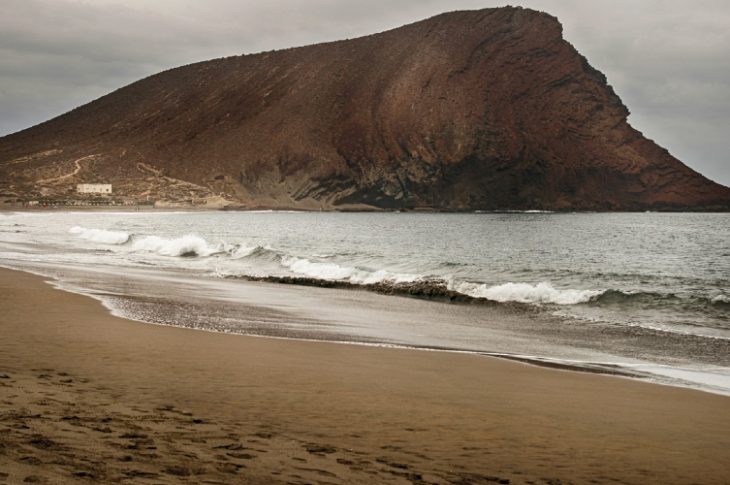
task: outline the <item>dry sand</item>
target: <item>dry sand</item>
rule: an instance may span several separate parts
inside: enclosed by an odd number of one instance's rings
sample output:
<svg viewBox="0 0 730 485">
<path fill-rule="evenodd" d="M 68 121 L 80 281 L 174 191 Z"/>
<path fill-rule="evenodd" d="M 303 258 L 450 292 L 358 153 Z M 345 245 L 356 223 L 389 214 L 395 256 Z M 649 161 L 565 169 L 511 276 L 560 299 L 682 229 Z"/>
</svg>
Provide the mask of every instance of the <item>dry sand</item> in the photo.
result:
<svg viewBox="0 0 730 485">
<path fill-rule="evenodd" d="M 730 398 L 613 377 L 542 368 L 480 356 L 364 347 L 225 335 L 144 324 L 113 317 L 95 300 L 54 289 L 37 276 L 0 269 L 0 483 L 355 483 L 730 483 Z"/>
</svg>

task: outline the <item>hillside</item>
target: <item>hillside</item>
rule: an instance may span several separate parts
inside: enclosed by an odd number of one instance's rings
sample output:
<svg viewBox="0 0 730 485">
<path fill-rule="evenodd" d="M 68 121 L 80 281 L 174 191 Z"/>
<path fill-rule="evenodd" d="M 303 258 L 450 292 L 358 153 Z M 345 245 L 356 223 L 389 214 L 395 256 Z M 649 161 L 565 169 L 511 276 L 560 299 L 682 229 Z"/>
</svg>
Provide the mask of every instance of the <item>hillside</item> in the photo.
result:
<svg viewBox="0 0 730 485">
<path fill-rule="evenodd" d="M 47 122 L 0 139 L 0 191 L 6 198 L 73 197 L 75 183 L 112 182 L 115 194 L 132 199 L 179 203 L 210 201 L 239 207 L 366 208 L 461 210 L 530 209 L 571 210 L 730 209 L 730 190 L 696 173 L 627 124 L 628 110 L 601 74 L 562 37 L 562 27 L 555 17 L 527 9 L 509 7 L 448 13 L 382 33 L 356 39 L 207 61 L 172 69 L 134 83 Z"/>
</svg>

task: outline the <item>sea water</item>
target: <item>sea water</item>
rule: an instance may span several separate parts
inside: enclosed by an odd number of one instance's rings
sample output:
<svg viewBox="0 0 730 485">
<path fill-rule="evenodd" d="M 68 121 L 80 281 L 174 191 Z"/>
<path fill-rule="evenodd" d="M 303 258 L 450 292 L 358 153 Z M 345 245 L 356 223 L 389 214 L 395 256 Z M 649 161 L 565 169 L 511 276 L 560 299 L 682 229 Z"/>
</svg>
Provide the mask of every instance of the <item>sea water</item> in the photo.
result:
<svg viewBox="0 0 730 485">
<path fill-rule="evenodd" d="M 432 213 L 210 212 L 31 212 L 0 214 L 0 264 L 53 276 L 61 286 L 95 296 L 120 315 L 148 322 L 235 333 L 499 354 L 536 361 L 547 360 L 651 376 L 721 392 L 730 392 L 730 214 L 664 213 L 509 213 L 450 214 Z"/>
</svg>

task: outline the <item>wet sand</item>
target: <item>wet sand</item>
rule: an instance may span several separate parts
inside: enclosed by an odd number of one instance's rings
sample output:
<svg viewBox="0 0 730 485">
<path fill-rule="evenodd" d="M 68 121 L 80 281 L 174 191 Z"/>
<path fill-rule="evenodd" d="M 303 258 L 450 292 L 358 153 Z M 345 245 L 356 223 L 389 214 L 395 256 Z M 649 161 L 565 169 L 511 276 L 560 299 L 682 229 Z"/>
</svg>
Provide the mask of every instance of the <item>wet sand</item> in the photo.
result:
<svg viewBox="0 0 730 485">
<path fill-rule="evenodd" d="M 612 377 L 543 368 L 481 356 L 233 336 L 138 323 L 111 316 L 103 306 L 90 298 L 54 289 L 37 276 L 0 269 L 0 483 L 374 483 L 729 483 L 730 475 L 730 397 Z"/>
</svg>

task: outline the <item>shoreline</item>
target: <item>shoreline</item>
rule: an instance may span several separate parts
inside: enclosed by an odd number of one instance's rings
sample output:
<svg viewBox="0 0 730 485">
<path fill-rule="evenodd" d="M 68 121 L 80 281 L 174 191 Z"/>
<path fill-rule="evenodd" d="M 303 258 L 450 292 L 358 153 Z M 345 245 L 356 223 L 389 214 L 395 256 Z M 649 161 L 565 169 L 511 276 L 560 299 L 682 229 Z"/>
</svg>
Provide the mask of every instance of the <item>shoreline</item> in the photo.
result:
<svg viewBox="0 0 730 485">
<path fill-rule="evenodd" d="M 319 337 L 278 336 L 271 334 L 262 334 L 217 330 L 213 328 L 193 327 L 150 321 L 124 314 L 104 299 L 104 293 L 99 293 L 79 287 L 67 287 L 62 280 L 29 267 L 21 268 L 0 264 L 0 270 L 18 271 L 39 277 L 55 289 L 89 298 L 99 303 L 114 317 L 143 324 L 172 328 L 178 328 L 222 335 L 290 341 L 320 343 L 424 352 L 442 352 L 485 357 L 503 360 L 530 366 L 573 372 L 612 376 L 649 384 L 691 390 L 730 397 L 730 391 L 713 383 L 709 384 L 704 380 L 687 379 L 686 374 L 702 372 L 691 368 L 672 366 L 648 361 L 626 363 L 597 360 L 579 360 L 542 355 L 469 348 L 382 342 L 363 340 L 342 340 Z M 269 278 L 256 278 L 240 277 L 232 279 L 255 284 L 294 286 L 304 289 L 308 287 L 349 291 L 364 291 L 391 297 L 420 300 L 428 302 L 460 304 L 451 300 L 401 293 L 373 291 L 364 286 L 351 285 L 298 285 Z M 464 302 L 469 305 L 489 305 L 493 302 L 465 298 Z M 705 336 L 704 338 L 725 340 L 720 337 Z M 667 369 L 663 372 L 657 372 L 657 369 Z"/>
<path fill-rule="evenodd" d="M 239 331 L 221 331 L 214 328 L 194 327 L 154 322 L 131 316 L 113 306 L 104 298 L 105 294 L 82 288 L 65 287 L 62 280 L 29 268 L 16 268 L 0 264 L 0 268 L 23 271 L 50 280 L 49 284 L 55 288 L 91 298 L 101 303 L 113 316 L 146 324 L 187 329 L 226 335 L 289 340 L 304 342 L 323 342 L 332 344 L 397 349 L 412 351 L 442 352 L 489 357 L 534 366 L 574 372 L 607 375 L 657 385 L 687 389 L 730 397 L 730 388 L 707 380 L 707 376 L 699 377 L 704 371 L 690 367 L 681 367 L 649 361 L 639 361 L 624 362 L 608 360 L 601 360 L 600 356 L 585 356 L 583 360 L 528 353 L 437 345 L 397 343 L 372 340 L 342 340 L 320 337 L 279 336 L 265 333 L 258 334 Z M 411 291 L 379 291 L 371 287 L 379 285 L 364 285 L 315 279 L 316 284 L 296 283 L 291 282 L 302 278 L 250 277 L 240 276 L 231 278 L 223 278 L 255 284 L 294 286 L 303 290 L 310 288 L 366 292 L 384 296 L 458 305 L 499 305 L 494 302 L 461 294 L 456 298 L 447 298 L 442 295 L 426 295 Z M 723 337 L 689 334 L 690 337 L 728 340 Z M 665 329 L 647 329 L 655 332 L 675 334 Z M 406 284 L 403 289 L 413 288 L 418 289 L 418 285 L 411 286 Z M 525 305 L 516 302 L 516 306 Z"/>
<path fill-rule="evenodd" d="M 0 475 L 14 484 L 32 476 L 45 483 L 73 483 L 91 478 L 111 483 L 132 479 L 137 483 L 178 483 L 184 476 L 193 481 L 271 483 L 327 481 L 333 483 L 548 483 L 552 480 L 584 482 L 618 480 L 625 483 L 722 483 L 728 480 L 725 464 L 730 457 L 728 397 L 600 375 L 547 369 L 483 356 L 246 337 L 145 324 L 112 316 L 97 300 L 51 287 L 42 277 L 3 268 L 0 272 L 1 327 L 6 337 L 0 343 L 1 422 L 7 432 L 0 435 Z"/>
<path fill-rule="evenodd" d="M 120 212 L 127 213 L 146 212 L 224 212 L 237 213 L 255 212 L 336 213 L 350 214 L 357 213 L 459 214 L 556 214 L 560 215 L 571 214 L 637 214 L 642 213 L 665 214 L 725 214 L 730 213 L 730 209 L 721 208 L 693 209 L 674 209 L 670 208 L 660 209 L 593 210 L 583 209 L 441 209 L 435 208 L 383 208 L 379 207 L 327 208 L 319 209 L 292 207 L 253 206 L 249 207 L 211 207 L 188 205 L 173 206 L 175 205 L 157 207 L 144 205 L 135 206 L 115 205 L 82 206 L 64 205 L 48 207 L 27 207 L 23 206 L 5 207 L 0 207 L 0 214 L 18 212 L 24 213 L 51 212 Z"/>
<path fill-rule="evenodd" d="M 624 378 L 655 385 L 667 386 L 725 396 L 730 396 L 721 392 L 700 388 L 650 380 L 650 376 L 643 376 L 627 369 L 617 364 L 606 363 L 588 362 L 584 365 L 546 357 L 454 348 L 424 346 L 378 342 L 335 340 L 298 337 L 287 337 L 271 335 L 262 335 L 220 331 L 210 328 L 198 328 L 178 326 L 167 324 L 151 322 L 119 314 L 100 297 L 95 294 L 63 287 L 62 283 L 57 279 L 26 269 L 21 270 L 0 265 L 0 270 L 17 271 L 30 274 L 42 279 L 53 288 L 63 292 L 71 293 L 92 299 L 101 304 L 113 317 L 142 324 L 171 328 L 178 328 L 191 331 L 250 338 L 256 338 L 300 342 L 323 343 L 335 345 L 366 347 L 421 352 L 442 352 L 454 354 L 480 356 L 493 359 L 498 359 L 535 367 Z M 259 279 L 244 279 L 253 283 L 289 284 L 274 282 L 265 278 Z M 411 298 L 411 296 L 396 294 L 385 294 L 389 296 Z M 350 291 L 369 291 L 363 288 Z M 440 301 L 425 299 L 423 301 Z"/>
<path fill-rule="evenodd" d="M 297 337 L 288 337 L 260 334 L 251 334 L 219 331 L 211 328 L 199 328 L 179 326 L 142 320 L 116 313 L 116 309 L 108 305 L 103 298 L 93 293 L 63 287 L 63 283 L 57 279 L 26 269 L 21 270 L 0 265 L 0 270 L 18 271 L 39 277 L 55 289 L 89 298 L 101 304 L 113 317 L 138 323 L 170 328 L 178 328 L 191 331 L 250 338 L 256 338 L 300 342 L 323 343 L 337 345 L 378 348 L 420 352 L 441 352 L 498 359 L 529 366 L 563 371 L 602 375 L 627 379 L 650 384 L 690 390 L 730 397 L 728 393 L 687 384 L 665 382 L 658 380 L 661 376 L 638 372 L 614 363 L 582 362 L 563 360 L 547 357 L 479 350 L 444 347 L 423 346 L 380 342 L 337 340 Z M 247 279 L 243 279 L 255 283 L 288 284 L 275 282 L 265 278 L 259 279 Z M 407 295 L 394 294 L 385 295 L 403 298 L 420 298 Z M 369 291 L 366 289 L 349 289 L 349 291 Z M 424 301 L 440 301 L 436 300 L 424 299 Z"/>
</svg>

